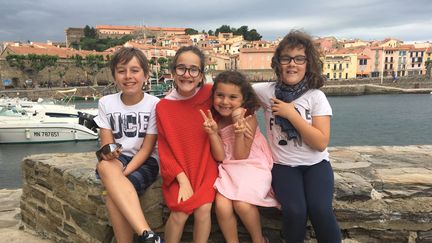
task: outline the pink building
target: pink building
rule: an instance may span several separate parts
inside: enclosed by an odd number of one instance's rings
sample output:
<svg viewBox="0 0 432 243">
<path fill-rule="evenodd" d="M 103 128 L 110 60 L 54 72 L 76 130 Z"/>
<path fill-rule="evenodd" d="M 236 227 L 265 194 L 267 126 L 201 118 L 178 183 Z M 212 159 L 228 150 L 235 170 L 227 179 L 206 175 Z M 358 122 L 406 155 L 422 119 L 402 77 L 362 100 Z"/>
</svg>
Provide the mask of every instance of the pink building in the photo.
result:
<svg viewBox="0 0 432 243">
<path fill-rule="evenodd" d="M 271 60 L 274 54 L 275 50 L 275 48 L 259 48 L 261 49 L 253 48 L 241 48 L 240 51 L 239 60 L 239 64 L 238 68 L 241 70 L 254 69 L 271 69 Z"/>
</svg>

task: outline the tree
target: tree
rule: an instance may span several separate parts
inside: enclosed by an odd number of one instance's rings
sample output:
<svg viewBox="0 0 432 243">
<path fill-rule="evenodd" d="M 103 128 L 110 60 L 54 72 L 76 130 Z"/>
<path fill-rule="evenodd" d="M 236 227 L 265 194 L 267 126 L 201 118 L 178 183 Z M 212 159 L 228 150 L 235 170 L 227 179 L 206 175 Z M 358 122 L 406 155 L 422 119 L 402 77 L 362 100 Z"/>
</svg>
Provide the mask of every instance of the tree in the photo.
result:
<svg viewBox="0 0 432 243">
<path fill-rule="evenodd" d="M 236 30 L 233 34 L 236 35 L 242 35 L 245 39 L 245 36 L 247 36 L 249 32 L 248 28 L 249 27 L 244 25 L 237 29 Z"/>
<path fill-rule="evenodd" d="M 228 25 L 222 25 L 221 27 L 217 28 L 215 32 L 215 36 L 218 36 L 219 33 L 232 33 L 236 30 L 234 29 L 233 29 Z"/>
<path fill-rule="evenodd" d="M 191 28 L 186 28 L 185 31 L 186 34 L 189 35 L 194 35 L 200 33 L 196 30 Z"/>
<path fill-rule="evenodd" d="M 253 29 L 249 31 L 245 37 L 244 35 L 244 39 L 250 41 L 252 41 L 261 40 L 262 36 L 255 30 L 257 29 Z"/>
<path fill-rule="evenodd" d="M 244 25 L 237 29 L 236 28 L 232 28 L 228 25 L 222 25 L 221 27 L 217 28 L 214 35 L 217 36 L 218 36 L 219 33 L 232 33 L 235 35 L 242 35 L 244 39 L 250 41 L 261 40 L 262 36 L 258 33 L 256 29 L 248 30 L 248 26 Z M 214 33 L 210 30 L 208 31 L 209 35 L 211 35 Z"/>
<path fill-rule="evenodd" d="M 431 79 L 432 61 L 428 59 L 425 63 L 426 69 L 426 77 L 429 79 Z"/>
<path fill-rule="evenodd" d="M 209 30 L 208 33 L 208 35 L 213 36 L 215 35 L 213 31 L 211 30 Z"/>
<path fill-rule="evenodd" d="M 90 38 L 95 38 L 97 37 L 97 33 L 95 29 L 96 28 L 91 27 L 87 25 L 86 25 L 84 29 L 84 36 Z"/>
</svg>

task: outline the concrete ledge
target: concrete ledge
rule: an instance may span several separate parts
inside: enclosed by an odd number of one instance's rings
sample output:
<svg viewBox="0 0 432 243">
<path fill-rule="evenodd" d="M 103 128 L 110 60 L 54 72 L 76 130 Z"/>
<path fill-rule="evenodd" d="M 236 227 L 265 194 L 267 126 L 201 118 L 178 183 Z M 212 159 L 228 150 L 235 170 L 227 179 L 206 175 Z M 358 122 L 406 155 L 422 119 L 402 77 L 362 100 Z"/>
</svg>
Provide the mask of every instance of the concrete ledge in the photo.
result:
<svg viewBox="0 0 432 243">
<path fill-rule="evenodd" d="M 335 175 L 334 209 L 342 230 L 344 242 L 432 242 L 432 145 L 397 147 L 388 146 L 380 147 L 337 147 L 329 148 Z M 110 242 L 113 235 L 101 196 L 102 188 L 100 182 L 94 178 L 95 161 L 93 153 L 75 153 L 73 154 L 45 154 L 26 157 L 23 161 L 23 194 L 21 199 L 22 221 L 28 227 L 57 242 Z M 163 234 L 163 225 L 169 213 L 162 199 L 159 179 L 142 198 L 145 214 L 154 229 Z M 280 212 L 273 208 L 261 208 L 263 230 L 276 242 L 281 242 L 281 231 Z M 224 242 L 214 217 L 210 242 Z M 192 242 L 192 218 L 185 228 L 182 242 Z M 244 228 L 239 227 L 240 240 L 248 242 L 249 238 Z M 306 242 L 314 242 L 314 233 L 309 225 Z"/>
</svg>

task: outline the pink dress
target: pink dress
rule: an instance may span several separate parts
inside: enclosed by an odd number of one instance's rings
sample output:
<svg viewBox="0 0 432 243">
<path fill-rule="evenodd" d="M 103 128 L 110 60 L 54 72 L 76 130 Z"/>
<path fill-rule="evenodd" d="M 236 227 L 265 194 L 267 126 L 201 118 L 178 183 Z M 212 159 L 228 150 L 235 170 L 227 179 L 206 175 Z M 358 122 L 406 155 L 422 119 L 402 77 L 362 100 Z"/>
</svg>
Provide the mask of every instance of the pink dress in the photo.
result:
<svg viewBox="0 0 432 243">
<path fill-rule="evenodd" d="M 249 158 L 241 160 L 237 160 L 233 159 L 234 138 L 234 127 L 231 125 L 224 128 L 219 131 L 225 152 L 225 160 L 218 166 L 219 174 L 214 185 L 218 192 L 227 198 L 232 200 L 243 201 L 254 205 L 268 207 L 279 207 L 279 204 L 274 197 L 271 187 L 272 176 L 271 171 L 273 164 L 271 153 L 266 140 L 258 128 L 257 128 L 250 153 Z"/>
</svg>

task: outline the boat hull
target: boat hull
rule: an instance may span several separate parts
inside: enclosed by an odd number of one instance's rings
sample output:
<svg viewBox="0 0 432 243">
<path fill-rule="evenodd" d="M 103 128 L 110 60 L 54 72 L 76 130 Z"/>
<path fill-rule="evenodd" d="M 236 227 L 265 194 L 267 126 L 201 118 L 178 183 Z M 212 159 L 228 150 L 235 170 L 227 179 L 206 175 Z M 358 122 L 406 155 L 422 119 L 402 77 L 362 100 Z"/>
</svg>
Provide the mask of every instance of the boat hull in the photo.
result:
<svg viewBox="0 0 432 243">
<path fill-rule="evenodd" d="M 99 135 L 95 132 L 79 124 L 67 123 L 63 123 L 55 124 L 51 123 L 47 124 L 42 123 L 38 124 L 0 124 L 0 143 L 44 143 L 53 142 L 74 141 L 97 140 Z"/>
</svg>

